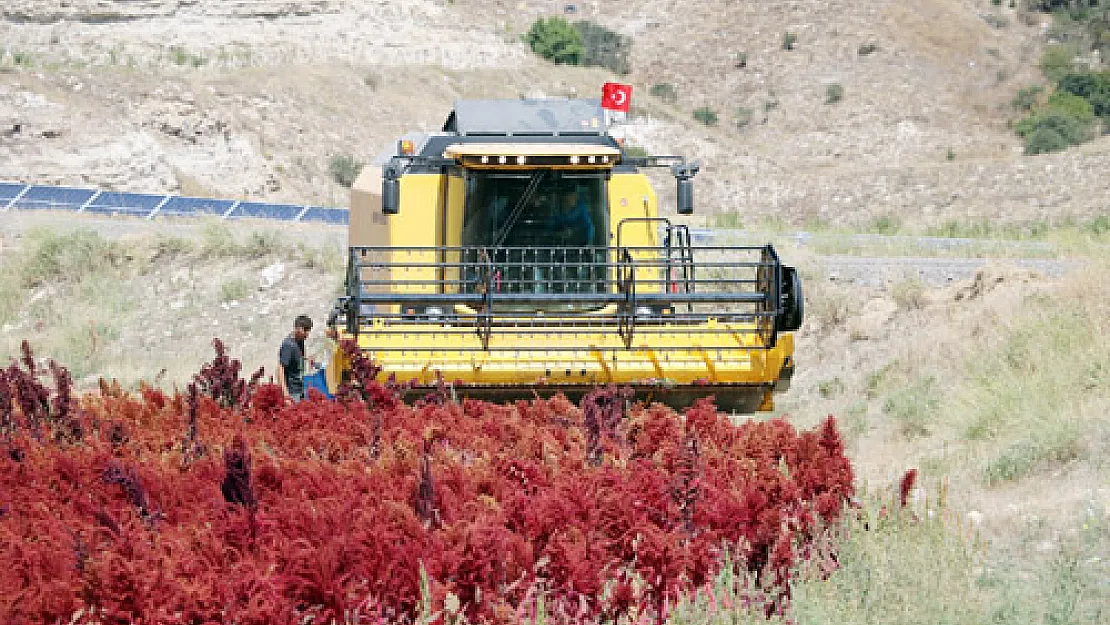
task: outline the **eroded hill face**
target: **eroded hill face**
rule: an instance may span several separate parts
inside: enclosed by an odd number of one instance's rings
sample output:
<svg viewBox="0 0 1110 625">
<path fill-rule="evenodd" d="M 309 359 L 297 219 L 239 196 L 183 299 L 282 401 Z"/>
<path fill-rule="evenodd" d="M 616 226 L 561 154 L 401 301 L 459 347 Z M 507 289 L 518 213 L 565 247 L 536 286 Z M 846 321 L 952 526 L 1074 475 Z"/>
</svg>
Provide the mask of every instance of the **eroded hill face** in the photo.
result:
<svg viewBox="0 0 1110 625">
<path fill-rule="evenodd" d="M 538 16 L 557 14 L 593 21 L 634 38 L 631 75 L 621 78 L 635 85 L 633 121 L 620 132 L 654 153 L 682 153 L 703 161 L 698 197 L 701 213 L 737 211 L 748 225 L 769 217 L 795 225 L 816 221 L 862 226 L 886 216 L 911 224 L 986 218 L 1030 222 L 1096 214 L 1109 193 L 1105 142 L 1050 157 L 1025 158 L 1007 122 L 1013 115 L 1008 103 L 1018 88 L 1035 82 L 1045 17 L 978 0 L 942 0 L 910 4 L 888 0 L 763 2 L 643 0 L 612 2 L 268 0 L 79 1 L 13 0 L 0 9 L 0 32 L 5 42 L 0 81 L 0 179 L 344 205 L 347 192 L 328 175 L 328 162 L 339 154 L 369 162 L 405 130 L 437 130 L 455 98 L 596 95 L 602 82 L 615 78 L 603 70 L 556 67 L 532 56 L 519 37 Z M 699 106 L 715 111 L 720 123 L 708 128 L 691 117 Z M 650 95 L 653 84 L 674 85 L 674 103 Z M 841 100 L 830 103 L 830 89 L 840 89 Z"/>
</svg>

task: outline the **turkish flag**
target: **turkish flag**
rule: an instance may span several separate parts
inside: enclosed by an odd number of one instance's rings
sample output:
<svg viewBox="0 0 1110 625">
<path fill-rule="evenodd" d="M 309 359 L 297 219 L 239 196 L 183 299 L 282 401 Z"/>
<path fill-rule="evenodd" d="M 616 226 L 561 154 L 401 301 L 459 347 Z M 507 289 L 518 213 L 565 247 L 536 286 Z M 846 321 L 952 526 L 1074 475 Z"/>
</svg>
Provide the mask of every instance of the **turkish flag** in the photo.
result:
<svg viewBox="0 0 1110 625">
<path fill-rule="evenodd" d="M 601 104 L 602 108 L 629 113 L 632 85 L 608 82 L 603 84 L 603 90 Z"/>
</svg>

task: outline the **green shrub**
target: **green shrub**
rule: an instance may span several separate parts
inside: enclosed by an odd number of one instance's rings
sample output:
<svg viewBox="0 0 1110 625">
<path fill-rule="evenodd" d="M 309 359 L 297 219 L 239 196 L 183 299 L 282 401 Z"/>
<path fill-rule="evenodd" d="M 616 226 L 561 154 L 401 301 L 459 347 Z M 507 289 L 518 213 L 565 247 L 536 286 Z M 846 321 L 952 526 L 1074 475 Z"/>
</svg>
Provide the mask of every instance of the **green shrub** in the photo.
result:
<svg viewBox="0 0 1110 625">
<path fill-rule="evenodd" d="M 901 227 L 900 219 L 894 215 L 881 215 L 874 218 L 868 226 L 867 231 L 872 233 L 884 235 L 895 235 L 900 231 Z"/>
<path fill-rule="evenodd" d="M 206 58 L 200 56 L 189 52 L 184 48 L 180 46 L 170 46 L 170 57 L 172 62 L 177 65 L 184 66 L 190 66 L 194 68 L 198 68 L 208 63 Z"/>
<path fill-rule="evenodd" d="M 246 299 L 251 294 L 253 287 L 251 283 L 244 278 L 238 277 L 226 281 L 221 284 L 220 291 L 220 301 L 224 303 Z"/>
<path fill-rule="evenodd" d="M 18 269 L 23 287 L 33 287 L 56 282 L 79 282 L 119 265 L 122 257 L 118 244 L 102 237 L 99 233 L 89 230 L 79 230 L 64 234 L 58 234 L 45 230 L 34 230 L 29 236 L 31 251 Z"/>
<path fill-rule="evenodd" d="M 1036 105 L 1038 98 L 1043 91 L 1043 86 L 1035 85 L 1020 89 L 1011 102 L 1011 106 L 1016 109 L 1023 111 L 1030 111 Z"/>
<path fill-rule="evenodd" d="M 740 107 L 736 109 L 735 124 L 737 128 L 743 128 L 749 125 L 753 119 L 754 111 L 750 108 L 744 107 Z"/>
<path fill-rule="evenodd" d="M 1090 104 L 1093 115 L 1106 119 L 1110 117 L 1110 71 L 1102 72 L 1071 72 L 1061 77 L 1057 85 L 1058 92 L 1064 92 L 1081 98 Z"/>
<path fill-rule="evenodd" d="M 710 108 L 704 106 L 694 110 L 693 115 L 694 119 L 702 123 L 707 126 L 715 126 L 718 122 L 718 116 L 717 112 Z"/>
<path fill-rule="evenodd" d="M 840 102 L 843 98 L 843 86 L 837 83 L 826 86 L 826 104 L 834 104 Z"/>
<path fill-rule="evenodd" d="M 1016 128 L 1018 134 L 1026 139 L 1025 153 L 1031 155 L 1063 150 L 1072 145 L 1082 143 L 1091 139 L 1093 135 L 1095 117 L 1093 107 L 1086 99 L 1070 93 L 1058 92 L 1051 96 L 1043 106 L 1037 108 L 1024 119 L 1019 122 Z"/>
<path fill-rule="evenodd" d="M 1061 133 L 1054 129 L 1050 128 L 1039 128 L 1026 137 L 1024 154 L 1029 155 L 1035 155 L 1061 151 L 1067 149 L 1071 144 Z"/>
<path fill-rule="evenodd" d="M 1058 82 L 1061 78 L 1073 70 L 1073 61 L 1077 52 L 1072 46 L 1060 45 L 1052 45 L 1047 48 L 1043 54 L 1040 66 L 1043 73 L 1048 79 L 1054 83 Z"/>
<path fill-rule="evenodd" d="M 666 103 L 671 104 L 677 103 L 678 97 L 677 89 L 673 83 L 656 83 L 651 86 L 650 91 L 651 95 L 660 99 Z"/>
<path fill-rule="evenodd" d="M 719 228 L 740 229 L 744 227 L 740 213 L 737 211 L 730 211 L 716 214 L 714 220 L 715 226 Z"/>
<path fill-rule="evenodd" d="M 12 53 L 12 60 L 13 64 L 19 67 L 29 68 L 34 65 L 34 59 L 29 53 L 17 51 Z"/>
<path fill-rule="evenodd" d="M 557 64 L 579 65 L 586 51 L 579 31 L 563 17 L 554 17 L 537 19 L 523 38 L 534 53 Z"/>
<path fill-rule="evenodd" d="M 632 43 L 632 38 L 617 33 L 595 23 L 583 20 L 575 23 L 573 27 L 577 30 L 583 51 L 577 64 L 588 66 L 600 66 L 622 75 L 627 74 L 631 71 L 630 55 Z"/>
<path fill-rule="evenodd" d="M 350 155 L 336 155 L 330 160 L 328 170 L 332 177 L 340 185 L 348 188 L 352 186 L 365 165 Z"/>
<path fill-rule="evenodd" d="M 1110 216 L 1106 215 L 1101 215 L 1088 222 L 1085 226 L 1085 230 L 1097 236 L 1101 236 L 1110 233 Z"/>
<path fill-rule="evenodd" d="M 1082 435 L 1073 428 L 1066 426 L 1058 426 L 1047 432 L 1039 433 L 1035 439 L 1025 440 L 1012 445 L 988 463 L 983 472 L 984 482 L 989 486 L 996 486 L 1005 482 L 1016 481 L 1043 469 L 1068 463 L 1084 456 L 1086 452 Z"/>
<path fill-rule="evenodd" d="M 883 405 L 883 412 L 896 420 L 903 435 L 909 438 L 928 435 L 933 421 L 937 420 L 940 403 L 940 394 L 935 378 L 929 376 L 920 378 L 914 382 L 896 389 L 886 400 Z"/>
<path fill-rule="evenodd" d="M 650 155 L 644 147 L 630 144 L 626 144 L 623 149 L 625 157 L 637 158 L 638 157 L 646 157 Z"/>
<path fill-rule="evenodd" d="M 1075 117 L 1059 111 L 1051 109 L 1035 113 L 1018 123 L 1018 134 L 1023 137 L 1030 138 L 1037 130 L 1046 129 L 1053 130 L 1067 141 L 1068 145 L 1081 143 L 1090 138 L 1089 131 L 1089 121 Z"/>
</svg>

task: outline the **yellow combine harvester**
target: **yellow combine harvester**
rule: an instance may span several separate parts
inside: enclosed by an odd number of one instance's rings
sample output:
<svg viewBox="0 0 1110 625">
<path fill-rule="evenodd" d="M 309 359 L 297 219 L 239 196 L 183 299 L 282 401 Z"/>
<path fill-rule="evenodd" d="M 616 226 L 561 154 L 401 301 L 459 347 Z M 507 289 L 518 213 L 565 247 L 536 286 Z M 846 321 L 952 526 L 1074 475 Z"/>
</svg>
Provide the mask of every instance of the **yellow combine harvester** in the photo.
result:
<svg viewBox="0 0 1110 625">
<path fill-rule="evenodd" d="M 744 412 L 771 409 L 772 391 L 786 389 L 794 370 L 792 333 L 802 320 L 802 291 L 794 268 L 782 265 L 773 247 L 693 245 L 688 228 L 659 215 L 656 195 L 641 168 L 669 166 L 677 181 L 677 212 L 692 213 L 694 165 L 677 156 L 629 157 L 607 130 L 604 113 L 597 100 L 460 100 L 439 133 L 405 136 L 380 170 L 367 169 L 354 185 L 350 210 L 349 261 L 345 296 L 340 298 L 330 321 L 344 338 L 353 338 L 388 373 L 433 389 L 440 376 L 463 396 L 500 399 L 562 392 L 573 398 L 593 387 L 610 383 L 634 387 L 640 397 L 680 407 L 699 397 L 714 395 L 720 408 Z M 334 390 L 348 365 L 339 351 L 329 369 L 329 386 Z"/>
</svg>

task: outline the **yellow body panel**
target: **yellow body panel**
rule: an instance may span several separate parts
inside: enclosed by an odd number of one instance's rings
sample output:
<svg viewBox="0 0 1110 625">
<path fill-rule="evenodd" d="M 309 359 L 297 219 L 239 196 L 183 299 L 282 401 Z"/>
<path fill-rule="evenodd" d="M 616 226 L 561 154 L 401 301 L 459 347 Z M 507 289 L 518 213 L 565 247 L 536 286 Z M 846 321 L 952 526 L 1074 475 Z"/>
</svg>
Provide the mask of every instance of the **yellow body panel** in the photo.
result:
<svg viewBox="0 0 1110 625">
<path fill-rule="evenodd" d="M 410 174 L 401 178 L 401 193 L 405 200 L 401 214 L 389 218 L 390 244 L 396 248 L 392 253 L 392 262 L 397 263 L 409 262 L 411 257 L 406 248 L 419 247 L 430 247 L 442 245 L 444 216 L 443 204 L 445 176 L 434 174 Z M 407 267 L 403 269 L 404 275 L 390 276 L 394 283 L 390 288 L 397 293 L 434 293 L 438 269 L 430 261 L 427 266 Z"/>
<path fill-rule="evenodd" d="M 615 174 L 610 178 L 608 196 L 610 208 L 611 245 L 617 245 L 618 225 L 623 219 L 652 218 L 657 216 L 657 197 L 646 176 L 639 173 Z M 620 229 L 620 246 L 632 248 L 632 254 L 635 260 L 654 260 L 658 253 L 658 223 L 645 222 L 631 222 Z M 648 290 L 661 291 L 661 279 L 660 270 L 657 266 L 637 269 L 637 281 L 648 286 Z"/>
<path fill-rule="evenodd" d="M 775 348 L 763 349 L 752 325 L 720 325 L 719 332 L 707 335 L 702 327 L 666 327 L 641 330 L 642 337 L 634 340 L 631 348 L 626 349 L 614 327 L 613 332 L 584 331 L 575 334 L 573 344 L 588 346 L 582 349 L 560 348 L 560 341 L 544 331 L 495 330 L 491 348 L 482 351 L 473 328 L 452 328 L 434 324 L 391 327 L 380 324 L 365 328 L 357 338 L 362 349 L 386 370 L 401 380 L 416 379 L 421 385 L 433 385 L 440 374 L 446 380 L 482 385 L 544 385 L 666 382 L 683 385 L 703 383 L 757 385 L 774 384 L 793 351 L 792 334 L 781 334 Z"/>
</svg>

